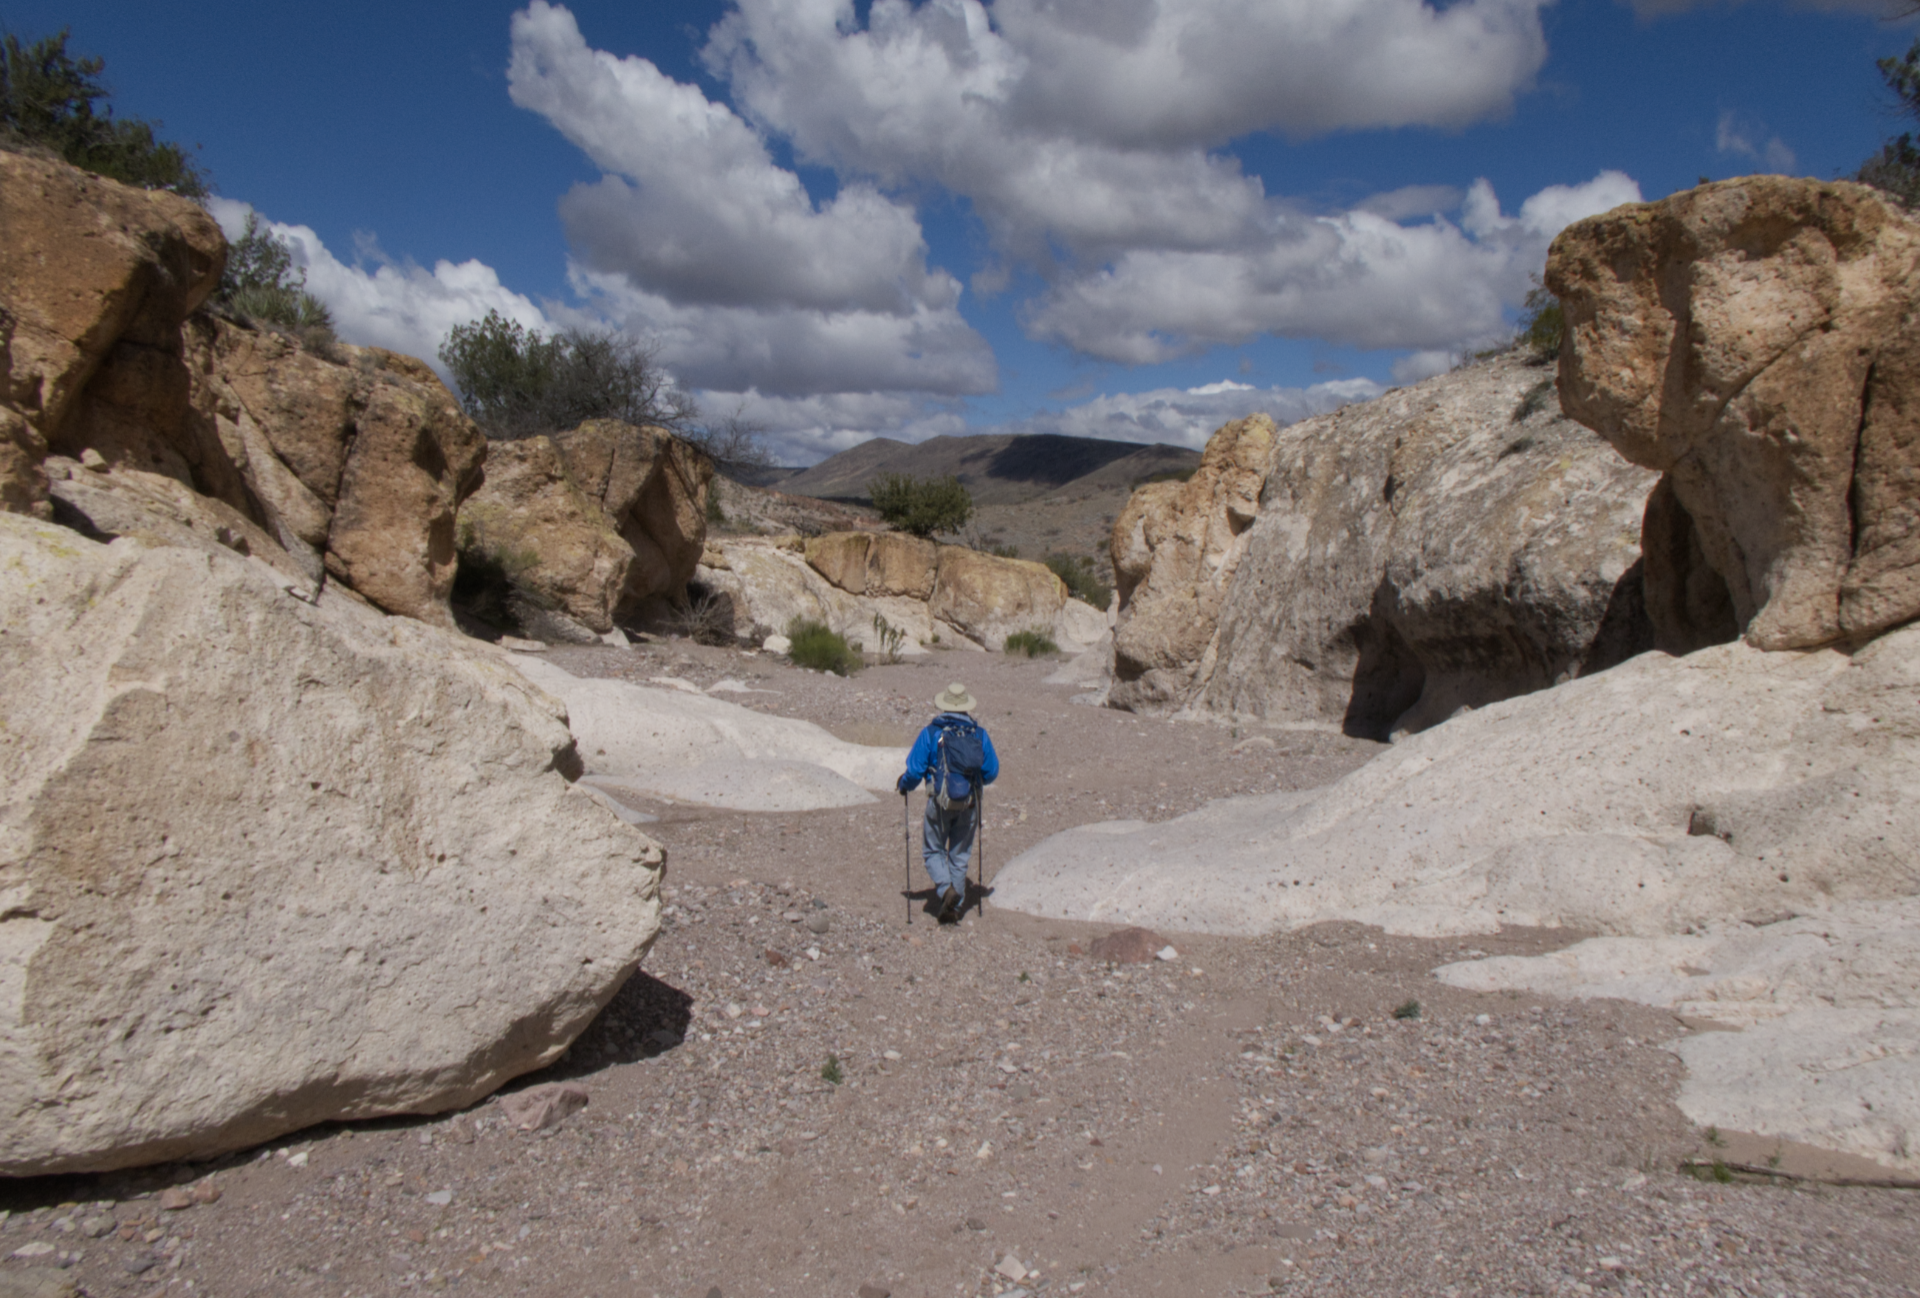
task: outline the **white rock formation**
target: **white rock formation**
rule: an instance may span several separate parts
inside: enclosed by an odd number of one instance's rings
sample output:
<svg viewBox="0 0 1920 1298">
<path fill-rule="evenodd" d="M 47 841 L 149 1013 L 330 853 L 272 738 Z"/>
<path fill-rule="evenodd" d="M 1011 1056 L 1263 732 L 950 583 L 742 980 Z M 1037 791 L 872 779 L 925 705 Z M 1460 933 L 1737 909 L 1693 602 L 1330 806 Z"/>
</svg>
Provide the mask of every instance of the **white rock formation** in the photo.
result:
<svg viewBox="0 0 1920 1298">
<path fill-rule="evenodd" d="M 1842 652 L 1766 653 L 1735 643 L 1676 658 L 1650 653 L 1601 674 L 1464 715 L 1406 740 L 1326 789 L 1225 800 L 1161 825 L 1122 821 L 1067 830 L 1012 860 L 995 880 L 997 904 L 1042 915 L 1221 933 L 1258 933 L 1331 919 L 1358 920 L 1404 934 L 1464 934 L 1515 924 L 1566 927 L 1609 935 L 1536 960 L 1450 967 L 1444 976 L 1463 985 L 1622 996 L 1751 1027 L 1746 1033 L 1706 1033 L 1681 1047 L 1693 1074 L 1681 1103 L 1698 1120 L 1841 1148 L 1912 1168 L 1920 1111 L 1920 786 L 1920 626 L 1892 632 L 1850 657 Z"/>
<path fill-rule="evenodd" d="M 655 936 L 663 851 L 563 777 L 577 760 L 562 715 L 494 652 L 473 650 L 455 636 L 330 595 L 316 604 L 259 560 L 122 539 L 108 546 L 15 514 L 0 521 L 0 941 L 0 1176 L 103 1169 L 237 1149 L 317 1122 L 454 1109 L 555 1058 L 626 980 Z"/>
<path fill-rule="evenodd" d="M 662 777 L 717 763 L 772 761 L 811 763 L 839 781 L 815 780 L 803 786 L 786 775 L 767 788 L 764 807 L 740 800 L 744 791 L 730 784 L 724 800 L 707 803 L 741 809 L 794 810 L 847 805 L 848 788 L 892 791 L 905 766 L 906 750 L 849 744 L 813 723 L 765 715 L 714 698 L 612 680 L 576 677 L 537 657 L 515 655 L 513 662 L 529 679 L 563 702 L 584 763 L 591 774 L 631 782 L 636 789 L 647 789 Z M 671 784 L 675 800 L 697 802 L 703 787 L 718 796 L 716 783 L 695 779 Z"/>
</svg>

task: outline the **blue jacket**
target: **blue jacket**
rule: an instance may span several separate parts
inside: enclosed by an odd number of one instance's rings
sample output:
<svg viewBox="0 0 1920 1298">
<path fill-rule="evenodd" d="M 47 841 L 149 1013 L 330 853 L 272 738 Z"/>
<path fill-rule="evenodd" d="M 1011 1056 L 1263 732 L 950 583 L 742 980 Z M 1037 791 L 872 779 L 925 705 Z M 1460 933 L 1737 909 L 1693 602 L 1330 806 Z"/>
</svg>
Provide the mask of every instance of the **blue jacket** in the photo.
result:
<svg viewBox="0 0 1920 1298">
<path fill-rule="evenodd" d="M 930 724 L 921 731 L 908 755 L 905 774 L 896 788 L 903 794 L 918 786 L 930 773 L 938 753 L 935 725 Z M 999 770 L 997 755 L 985 728 L 975 721 L 982 739 L 984 758 L 982 769 L 982 784 L 991 784 L 997 777 Z M 949 717 L 959 720 L 974 720 L 963 713 L 944 713 L 934 721 Z"/>
</svg>

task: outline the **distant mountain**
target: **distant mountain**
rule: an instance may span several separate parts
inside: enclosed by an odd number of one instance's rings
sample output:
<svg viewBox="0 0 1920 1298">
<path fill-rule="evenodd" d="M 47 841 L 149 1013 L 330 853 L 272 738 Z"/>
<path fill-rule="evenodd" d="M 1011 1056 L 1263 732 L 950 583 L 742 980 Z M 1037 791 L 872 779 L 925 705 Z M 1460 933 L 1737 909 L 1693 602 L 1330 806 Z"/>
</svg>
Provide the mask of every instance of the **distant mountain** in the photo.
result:
<svg viewBox="0 0 1920 1298">
<path fill-rule="evenodd" d="M 881 473 L 898 472 L 920 477 L 955 476 L 967 487 L 977 505 L 1014 505 L 1048 496 L 1129 491 L 1136 482 L 1160 474 L 1188 472 L 1200 463 L 1200 452 L 1163 444 L 1149 445 L 1056 435 L 940 436 L 915 445 L 877 437 L 777 482 L 781 492 L 827 499 L 865 502 L 868 482 Z"/>
</svg>

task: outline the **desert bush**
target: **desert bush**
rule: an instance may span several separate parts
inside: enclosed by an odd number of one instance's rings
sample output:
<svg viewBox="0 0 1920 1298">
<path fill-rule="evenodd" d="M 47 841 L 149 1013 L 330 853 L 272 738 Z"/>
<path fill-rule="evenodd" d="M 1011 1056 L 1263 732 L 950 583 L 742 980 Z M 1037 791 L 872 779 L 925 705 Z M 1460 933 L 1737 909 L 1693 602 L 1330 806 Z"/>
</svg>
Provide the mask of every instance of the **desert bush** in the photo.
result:
<svg viewBox="0 0 1920 1298">
<path fill-rule="evenodd" d="M 182 146 L 156 138 L 155 124 L 137 118 L 117 119 L 105 102 L 111 95 L 100 79 L 105 63 L 98 57 L 74 59 L 67 51 L 70 29 L 26 45 L 12 32 L 0 37 L 0 142 L 46 148 L 77 167 L 127 184 L 200 198 L 208 193 L 207 178 Z"/>
<path fill-rule="evenodd" d="M 213 299 L 253 323 L 294 333 L 309 344 L 323 349 L 335 339 L 333 323 L 327 307 L 305 289 L 305 270 L 294 265 L 291 246 L 263 225 L 257 213 L 249 212 L 241 237 L 230 244 L 228 260 Z"/>
<path fill-rule="evenodd" d="M 730 596 L 708 590 L 696 583 L 689 583 L 685 604 L 674 611 L 673 620 L 676 629 L 697 643 L 712 646 L 727 646 L 735 643 L 734 620 L 734 606 Z"/>
<path fill-rule="evenodd" d="M 1173 482 L 1184 483 L 1191 480 L 1197 470 L 1198 465 L 1190 468 L 1162 470 L 1142 477 L 1133 481 L 1130 485 L 1130 490 L 1136 490 L 1145 485 L 1163 482 Z"/>
<path fill-rule="evenodd" d="M 1111 588 L 1099 580 L 1091 560 L 1082 556 L 1057 553 L 1048 556 L 1044 563 L 1067 587 L 1071 596 L 1105 611 L 1111 600 Z"/>
<path fill-rule="evenodd" d="M 1059 647 L 1045 630 L 1031 629 L 1013 633 L 1005 639 L 1002 652 L 1008 655 L 1023 654 L 1030 658 L 1059 652 Z"/>
<path fill-rule="evenodd" d="M 1565 329 L 1565 316 L 1559 299 L 1538 282 L 1523 301 L 1524 308 L 1516 337 L 1516 344 L 1526 349 L 1539 361 L 1553 360 L 1559 356 Z"/>
<path fill-rule="evenodd" d="M 508 440 L 574 428 L 588 419 L 607 418 L 637 425 L 655 425 L 683 435 L 693 430 L 698 407 L 656 363 L 654 349 L 626 335 L 567 330 L 548 338 L 490 310 L 482 320 L 454 327 L 438 351 L 469 414 L 489 437 Z"/>
<path fill-rule="evenodd" d="M 797 666 L 828 672 L 844 677 L 852 675 L 863 666 L 862 658 L 848 643 L 845 638 L 817 620 L 796 616 L 788 625 L 785 633 L 790 643 L 788 658 Z"/>
<path fill-rule="evenodd" d="M 1018 559 L 1020 555 L 1019 546 L 1009 543 L 996 543 L 988 546 L 986 552 L 996 557 L 1011 559 Z"/>
<path fill-rule="evenodd" d="M 875 477 L 868 484 L 868 496 L 883 519 L 901 530 L 923 538 L 939 533 L 957 533 L 972 516 L 973 505 L 970 495 L 956 477 L 920 478 L 900 473 L 885 473 Z"/>
</svg>

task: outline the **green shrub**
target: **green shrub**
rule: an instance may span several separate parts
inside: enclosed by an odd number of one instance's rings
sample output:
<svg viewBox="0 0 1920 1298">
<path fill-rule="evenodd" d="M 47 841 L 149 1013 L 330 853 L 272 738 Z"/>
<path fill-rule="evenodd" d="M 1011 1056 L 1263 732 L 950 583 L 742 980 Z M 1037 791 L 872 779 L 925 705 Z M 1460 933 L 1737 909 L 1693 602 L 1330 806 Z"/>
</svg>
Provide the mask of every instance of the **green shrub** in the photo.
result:
<svg viewBox="0 0 1920 1298">
<path fill-rule="evenodd" d="M 989 546 L 987 552 L 996 557 L 1011 559 L 1018 559 L 1020 555 L 1018 546 L 1010 543 L 997 543 Z"/>
<path fill-rule="evenodd" d="M 1416 1020 L 1420 1018 L 1421 1012 L 1421 1006 L 1417 999 L 1410 999 L 1395 1008 L 1392 1012 L 1392 1017 L 1396 1020 Z"/>
<path fill-rule="evenodd" d="M 898 528 L 924 539 L 936 533 L 958 532 L 972 516 L 973 507 L 970 495 L 955 476 L 924 479 L 901 473 L 885 473 L 877 476 L 868 483 L 868 496 L 883 519 Z"/>
<path fill-rule="evenodd" d="M 1556 360 L 1560 351 L 1565 330 L 1565 316 L 1559 299 L 1542 285 L 1536 285 L 1523 300 L 1525 311 L 1521 318 L 1516 342 L 1527 349 L 1539 360 Z"/>
<path fill-rule="evenodd" d="M 1057 553 L 1047 557 L 1045 565 L 1056 574 L 1067 587 L 1070 595 L 1104 611 L 1109 607 L 1112 590 L 1097 577 L 1092 560 L 1081 556 Z"/>
<path fill-rule="evenodd" d="M 790 642 L 788 657 L 796 666 L 829 672 L 846 678 L 864 666 L 861 657 L 848 643 L 845 638 L 817 620 L 796 617 L 788 624 L 786 635 Z"/>
<path fill-rule="evenodd" d="M 844 1080 L 845 1075 L 843 1065 L 836 1055 L 830 1053 L 820 1072 L 821 1078 L 832 1085 L 839 1086 Z"/>
<path fill-rule="evenodd" d="M 228 259 L 214 299 L 251 322 L 300 335 L 303 342 L 323 347 L 334 340 L 333 322 L 326 306 L 305 289 L 305 270 L 294 266 L 291 246 L 263 225 L 257 213 L 249 212 L 242 235 L 230 245 Z"/>
<path fill-rule="evenodd" d="M 655 362 L 653 349 L 627 336 L 567 330 L 548 338 L 490 310 L 482 320 L 454 327 L 438 351 L 469 414 L 490 438 L 513 439 L 574 428 L 588 419 L 605 418 L 636 425 L 656 425 L 681 434 L 691 433 L 698 412 L 694 403 Z"/>
<path fill-rule="evenodd" d="M 1046 654 L 1059 653 L 1059 647 L 1044 630 L 1034 629 L 1015 632 L 1007 637 L 1003 646 L 1003 652 L 1008 655 L 1023 653 L 1030 658 Z"/>
<path fill-rule="evenodd" d="M 900 658 L 900 652 L 906 637 L 905 629 L 893 626 L 881 613 L 875 613 L 872 624 L 880 645 L 880 649 L 888 663 L 897 663 Z"/>
<path fill-rule="evenodd" d="M 105 64 L 99 57 L 74 59 L 67 53 L 68 28 L 26 46 L 11 32 L 0 39 L 0 139 L 47 148 L 77 167 L 127 184 L 200 198 L 208 193 L 207 179 L 181 146 L 155 138 L 155 124 L 138 119 L 116 119 L 104 103 L 111 95 L 99 78 Z"/>
</svg>

